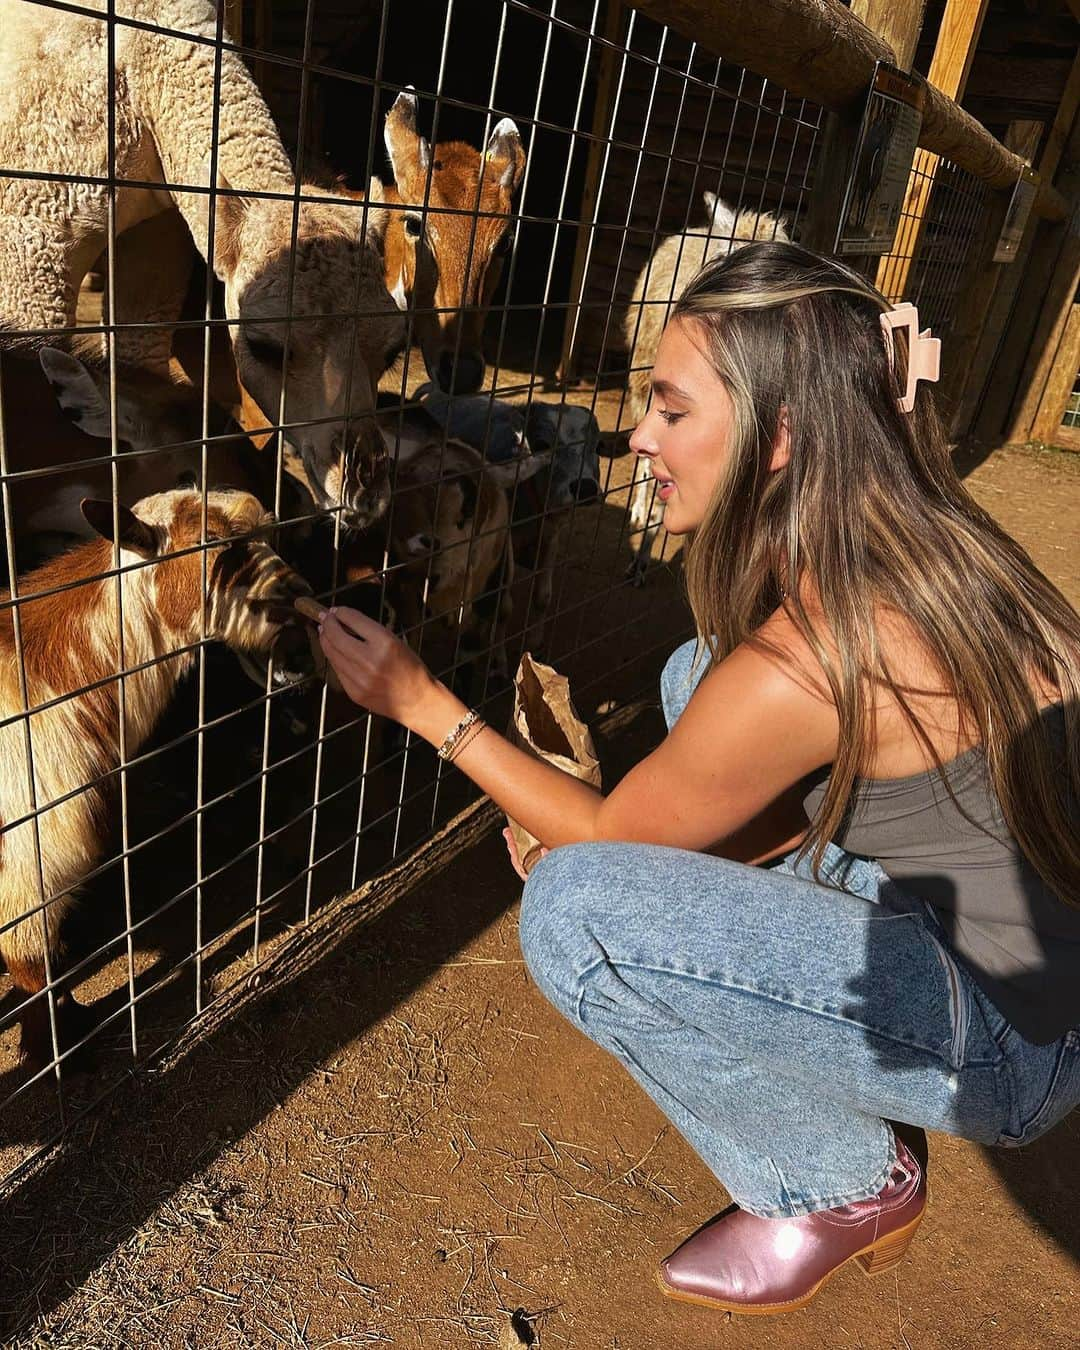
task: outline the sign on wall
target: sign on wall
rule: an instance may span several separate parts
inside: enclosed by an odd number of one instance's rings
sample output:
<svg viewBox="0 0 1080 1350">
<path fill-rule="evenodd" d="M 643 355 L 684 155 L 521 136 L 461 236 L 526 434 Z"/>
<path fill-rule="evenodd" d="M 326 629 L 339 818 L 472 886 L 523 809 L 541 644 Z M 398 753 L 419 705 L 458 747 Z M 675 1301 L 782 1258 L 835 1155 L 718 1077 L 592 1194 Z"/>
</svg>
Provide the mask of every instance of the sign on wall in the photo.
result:
<svg viewBox="0 0 1080 1350">
<path fill-rule="evenodd" d="M 877 62 L 857 140 L 852 170 L 848 178 L 835 249 L 840 254 L 884 254 L 891 250 L 903 204 L 920 131 L 925 94 L 925 82 L 883 62 Z"/>
<path fill-rule="evenodd" d="M 1039 188 L 1039 175 L 1026 166 L 1021 172 L 1014 187 L 1004 222 L 995 247 L 992 262 L 1011 262 L 1015 257 Z"/>
</svg>

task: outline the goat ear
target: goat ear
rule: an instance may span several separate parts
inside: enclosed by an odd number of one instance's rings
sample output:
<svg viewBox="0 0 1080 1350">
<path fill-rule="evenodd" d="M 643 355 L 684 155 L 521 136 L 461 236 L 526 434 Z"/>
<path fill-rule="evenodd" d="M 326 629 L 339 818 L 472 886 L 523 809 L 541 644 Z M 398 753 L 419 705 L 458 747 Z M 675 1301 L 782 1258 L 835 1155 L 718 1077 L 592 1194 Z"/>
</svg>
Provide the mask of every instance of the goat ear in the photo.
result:
<svg viewBox="0 0 1080 1350">
<path fill-rule="evenodd" d="M 59 406 L 66 416 L 85 434 L 98 438 L 109 439 L 111 435 L 111 423 L 108 404 L 90 370 L 72 354 L 53 347 L 43 347 L 39 353 L 39 360 L 45 375 L 56 396 Z"/>
<path fill-rule="evenodd" d="M 408 86 L 397 98 L 386 116 L 384 127 L 384 142 L 395 182 L 400 192 L 410 192 L 408 184 L 419 176 L 426 178 L 431 157 L 430 145 L 417 131 L 417 97 L 414 87 Z"/>
<path fill-rule="evenodd" d="M 485 477 L 495 486 L 502 489 L 511 489 L 533 477 L 544 469 L 550 466 L 552 456 L 550 450 L 504 461 L 497 464 L 485 463 L 483 471 Z"/>
<path fill-rule="evenodd" d="M 485 162 L 492 164 L 498 174 L 499 184 L 509 195 L 513 195 L 519 185 L 525 169 L 526 155 L 517 127 L 510 118 L 503 118 L 492 131 L 484 153 Z"/>
<path fill-rule="evenodd" d="M 213 269 L 218 279 L 225 280 L 235 269 L 240 257 L 240 241 L 249 206 L 244 198 L 233 195 L 231 187 L 224 175 L 219 172 L 217 178 L 214 211 Z"/>
<path fill-rule="evenodd" d="M 159 536 L 155 528 L 139 518 L 127 506 L 120 504 L 117 509 L 119 532 L 117 541 L 122 549 L 134 552 L 145 558 L 155 557 L 159 551 Z M 113 503 L 107 500 L 86 498 L 81 501 L 80 508 L 88 524 L 105 539 L 114 540 L 114 525 Z"/>
</svg>

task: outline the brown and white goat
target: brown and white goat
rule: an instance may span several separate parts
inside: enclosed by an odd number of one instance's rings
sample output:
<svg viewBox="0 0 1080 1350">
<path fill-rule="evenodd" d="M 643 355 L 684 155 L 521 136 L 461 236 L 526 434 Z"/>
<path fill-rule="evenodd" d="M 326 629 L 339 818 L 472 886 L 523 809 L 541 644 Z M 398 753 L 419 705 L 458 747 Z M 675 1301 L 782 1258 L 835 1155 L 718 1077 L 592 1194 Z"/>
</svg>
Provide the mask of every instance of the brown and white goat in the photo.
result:
<svg viewBox="0 0 1080 1350">
<path fill-rule="evenodd" d="M 119 621 L 116 578 L 102 576 L 113 564 L 113 504 L 93 499 L 82 504 L 87 520 L 101 536 L 20 579 L 18 611 L 26 700 L 24 705 L 11 596 L 0 591 L 0 950 L 15 986 L 26 998 L 22 1006 L 23 1050 L 39 1065 L 53 1052 L 45 990 L 48 976 L 55 982 L 66 969 L 61 930 L 75 891 L 101 857 L 119 761 Z M 126 755 L 135 756 L 165 711 L 180 680 L 193 666 L 203 618 L 202 493 L 179 489 L 119 509 L 123 632 Z M 207 495 L 206 636 L 224 642 L 250 664 L 275 659 L 275 678 L 282 684 L 298 682 L 314 670 L 308 638 L 292 602 L 310 588 L 260 537 L 274 522 L 253 495 L 214 491 Z M 78 1037 L 81 1011 L 61 981 L 56 997 L 62 1051 Z M 27 752 L 25 708 L 36 709 L 30 721 L 32 774 Z"/>
<path fill-rule="evenodd" d="M 422 620 L 460 634 L 461 663 L 467 664 L 491 645 L 495 670 L 506 674 L 505 631 L 510 618 L 513 554 L 510 545 L 510 507 L 507 491 L 521 468 L 514 462 L 492 465 L 476 450 L 463 442 L 445 438 L 444 431 L 421 414 L 410 418 L 389 414 L 383 424 L 388 446 L 394 446 L 394 492 L 389 519 L 389 553 L 396 570 L 391 594 L 398 619 L 410 644 L 419 645 Z"/>
<path fill-rule="evenodd" d="M 417 96 L 410 88 L 399 95 L 385 119 L 384 140 L 396 184 L 383 190 L 388 216 L 384 245 L 386 287 L 400 308 L 413 310 L 412 340 L 421 347 L 428 375 L 445 392 L 472 393 L 481 387 L 485 371 L 482 330 L 514 238 L 508 226 L 512 200 L 524 174 L 526 155 L 514 121 L 504 117 L 494 128 L 483 152 L 461 141 L 430 144 L 417 130 Z"/>
<path fill-rule="evenodd" d="M 79 506 L 84 497 L 112 497 L 111 430 L 107 370 L 54 347 L 37 350 L 0 351 L 0 405 L 9 494 L 18 571 L 36 565 L 75 542 L 96 537 Z M 178 485 L 183 479 L 198 484 L 202 476 L 202 400 L 197 390 L 138 367 L 117 367 L 117 479 L 119 499 L 125 506 Z M 230 487 L 253 493 L 268 507 L 274 503 L 274 467 L 270 457 L 257 451 L 233 420 L 211 402 L 208 415 L 207 476 L 209 487 Z M 311 500 L 293 479 L 283 480 L 282 517 L 289 518 L 311 511 Z"/>
</svg>

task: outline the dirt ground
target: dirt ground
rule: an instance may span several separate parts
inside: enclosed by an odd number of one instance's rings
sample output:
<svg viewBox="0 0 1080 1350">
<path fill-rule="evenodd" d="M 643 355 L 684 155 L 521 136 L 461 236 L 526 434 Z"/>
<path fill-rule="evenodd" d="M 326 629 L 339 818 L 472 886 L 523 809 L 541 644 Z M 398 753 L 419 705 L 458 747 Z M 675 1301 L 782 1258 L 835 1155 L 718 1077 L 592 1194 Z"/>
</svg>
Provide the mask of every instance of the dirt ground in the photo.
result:
<svg viewBox="0 0 1080 1350">
<path fill-rule="evenodd" d="M 240 982 L 152 1071 L 140 1073 L 74 1125 L 67 1142 L 0 1200 L 0 1332 L 18 1347 L 196 1347 L 390 1345 L 409 1349 L 538 1344 L 544 1350 L 677 1350 L 717 1346 L 956 1350 L 1080 1345 L 1076 1316 L 1080 1221 L 1075 1203 L 1080 1114 L 1024 1151 L 993 1151 L 940 1136 L 931 1140 L 931 1209 L 905 1263 L 874 1281 L 849 1266 L 809 1308 L 781 1319 L 735 1319 L 663 1301 L 652 1280 L 656 1260 L 728 1200 L 706 1168 L 617 1065 L 561 1021 L 528 979 L 515 936 L 519 885 L 508 866 L 492 809 L 467 806 L 456 827 L 280 944 L 258 975 Z M 1080 456 L 1010 447 L 970 467 L 970 488 L 1071 598 L 1080 605 Z M 633 664 L 683 623 L 669 572 L 654 573 L 648 623 L 618 649 L 611 638 L 626 591 L 613 588 L 583 620 L 605 658 L 583 673 L 583 706 L 595 718 L 608 783 L 662 734 L 656 699 L 634 697 L 642 670 Z M 34 1139 L 32 1098 L 21 1138 Z"/>
</svg>

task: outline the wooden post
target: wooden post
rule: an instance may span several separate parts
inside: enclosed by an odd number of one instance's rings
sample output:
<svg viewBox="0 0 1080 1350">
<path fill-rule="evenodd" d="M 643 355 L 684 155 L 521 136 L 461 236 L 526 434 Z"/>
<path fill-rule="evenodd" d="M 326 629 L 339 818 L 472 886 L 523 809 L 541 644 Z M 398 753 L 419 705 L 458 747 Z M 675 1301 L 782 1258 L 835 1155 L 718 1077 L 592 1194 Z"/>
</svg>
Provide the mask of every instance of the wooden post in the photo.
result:
<svg viewBox="0 0 1080 1350">
<path fill-rule="evenodd" d="M 1006 440 L 1011 441 L 1025 441 L 1033 438 L 1036 419 L 1044 403 L 1054 372 L 1072 310 L 1080 277 L 1080 238 L 1069 231 L 1054 265 L 1053 277 L 1043 304 L 1028 357 L 1023 370 L 1019 395 L 1011 411 L 1006 428 Z M 1075 367 L 1071 378 L 1075 379 Z"/>
<path fill-rule="evenodd" d="M 591 228 L 590 218 L 595 206 L 604 151 L 602 140 L 605 136 L 615 71 L 619 52 L 616 45 L 605 45 L 601 52 L 591 130 L 594 139 L 589 148 L 585 173 L 585 182 L 579 209 L 579 225 L 568 296 L 570 302 L 566 311 L 557 376 L 560 381 L 572 381 L 575 377 L 575 345 L 580 326 L 580 308 L 575 308 L 574 296 L 584 301 L 585 268 L 588 256 Z M 624 7 L 620 0 L 609 0 L 603 31 L 606 44 L 617 44 L 623 28 Z"/>
<path fill-rule="evenodd" d="M 831 253 L 839 225 L 845 187 L 854 154 L 862 109 L 860 100 L 842 111 L 830 112 L 826 117 L 810 204 L 800 232 L 800 242 L 811 250 Z M 906 71 L 910 71 L 922 26 L 926 0 L 852 0 L 849 11 L 893 50 L 896 64 Z M 845 259 L 861 269 L 873 265 L 866 257 Z"/>
<path fill-rule="evenodd" d="M 236 44 L 243 45 L 244 40 L 243 29 L 243 0 L 223 0 L 224 6 L 224 17 L 225 27 L 229 37 Z"/>
<path fill-rule="evenodd" d="M 991 444 L 1000 440 L 1034 341 L 1042 302 L 1051 284 L 1068 229 L 1066 225 L 1053 225 L 1031 218 L 1013 263 L 1002 267 L 1002 278 L 987 318 L 957 416 L 965 422 L 975 418 L 973 430 L 980 440 Z M 1057 112 L 1036 167 L 1044 182 L 1052 182 L 1073 199 L 1080 190 L 1080 174 L 1075 163 L 1080 156 L 1080 55 L 1075 60 Z M 1068 161 L 1059 169 L 1067 143 L 1070 151 Z"/>
<path fill-rule="evenodd" d="M 898 300 L 904 297 L 913 260 L 916 252 L 940 157 L 924 148 L 916 152 L 892 249 L 878 264 L 877 285 L 885 294 Z M 963 94 L 989 0 L 947 0 L 928 76 L 928 82 L 942 93 L 959 102 Z"/>
<path fill-rule="evenodd" d="M 927 0 L 852 0 L 849 10 L 894 51 L 896 65 L 906 72 L 910 72 L 921 32 Z"/>
<path fill-rule="evenodd" d="M 1048 443 L 1057 440 L 1067 405 L 1080 369 L 1080 305 L 1074 303 L 1070 309 L 1056 353 L 1052 359 L 1050 371 L 1031 427 L 1031 439 Z"/>
</svg>

